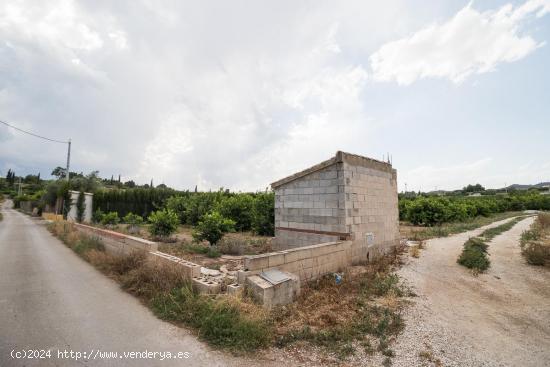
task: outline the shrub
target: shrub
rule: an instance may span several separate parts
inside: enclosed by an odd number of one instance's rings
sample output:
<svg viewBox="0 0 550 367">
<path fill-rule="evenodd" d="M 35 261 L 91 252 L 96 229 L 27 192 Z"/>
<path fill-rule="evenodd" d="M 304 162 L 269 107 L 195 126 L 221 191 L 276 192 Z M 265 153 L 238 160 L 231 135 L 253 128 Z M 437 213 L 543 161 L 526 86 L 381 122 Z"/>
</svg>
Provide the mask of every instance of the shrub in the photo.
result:
<svg viewBox="0 0 550 367">
<path fill-rule="evenodd" d="M 108 212 L 110 213 L 103 214 L 101 218 L 101 224 L 106 225 L 116 225 L 118 224 L 120 220 L 117 212 Z"/>
<path fill-rule="evenodd" d="M 140 227 L 143 223 L 143 218 L 140 216 L 136 214 L 130 213 L 128 213 L 123 219 L 124 222 L 128 224 L 128 228 L 127 229 L 130 234 L 138 233 L 140 229 Z"/>
<path fill-rule="evenodd" d="M 252 228 L 254 232 L 260 235 L 274 236 L 274 198 L 275 196 L 273 192 L 265 193 L 257 194 L 254 203 L 253 209 L 252 224 Z"/>
<path fill-rule="evenodd" d="M 104 213 L 100 210 L 102 209 L 97 209 L 97 210 L 93 212 L 92 217 L 92 222 L 95 223 L 101 223 L 102 219 L 104 215 Z"/>
<path fill-rule="evenodd" d="M 131 213 L 129 213 L 123 218 L 123 222 L 129 224 L 129 225 L 138 226 L 142 224 L 143 224 L 143 218 L 139 215 Z"/>
<path fill-rule="evenodd" d="M 176 231 L 179 221 L 177 214 L 173 210 L 169 209 L 163 209 L 152 213 L 148 218 L 152 225 L 150 230 L 153 236 L 162 237 L 168 237 Z"/>
<path fill-rule="evenodd" d="M 538 243 L 528 243 L 522 247 L 522 254 L 526 259 L 529 264 L 534 265 L 542 266 L 546 264 L 546 262 L 550 262 L 550 246 L 545 245 Z"/>
<path fill-rule="evenodd" d="M 487 253 L 488 245 L 484 243 L 482 239 L 478 238 L 471 238 L 465 242 L 463 250 L 460 256 L 457 261 L 459 264 L 476 271 L 482 272 L 488 269 L 490 265 L 490 261 L 488 258 Z"/>
<path fill-rule="evenodd" d="M 224 235 L 226 233 L 234 230 L 235 222 L 222 216 L 219 212 L 214 211 L 203 216 L 193 232 L 193 238 L 198 241 L 207 240 L 211 245 L 215 245 Z"/>
<path fill-rule="evenodd" d="M 527 262 L 532 265 L 536 265 L 540 266 L 550 264 L 550 242 L 548 239 L 550 227 L 550 213 L 539 213 L 537 218 L 531 226 L 529 230 L 523 232 L 520 239 L 521 251 Z"/>
</svg>

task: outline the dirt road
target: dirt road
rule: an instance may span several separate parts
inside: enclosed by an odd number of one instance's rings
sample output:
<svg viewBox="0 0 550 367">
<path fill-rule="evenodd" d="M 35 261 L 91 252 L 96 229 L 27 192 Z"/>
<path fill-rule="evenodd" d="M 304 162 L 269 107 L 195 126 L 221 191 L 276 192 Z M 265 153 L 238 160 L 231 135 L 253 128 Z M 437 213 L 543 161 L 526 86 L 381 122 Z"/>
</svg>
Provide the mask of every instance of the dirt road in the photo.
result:
<svg viewBox="0 0 550 367">
<path fill-rule="evenodd" d="M 121 291 L 116 283 L 97 271 L 50 234 L 38 221 L 13 210 L 4 208 L 4 219 L 0 223 L 0 366 L 151 366 L 238 366 L 259 364 L 250 360 L 237 359 L 220 352 L 213 351 L 185 330 L 159 320 L 135 298 Z M 189 352 L 189 359 L 164 359 L 159 355 L 155 358 L 127 358 L 122 352 L 146 352 Z M 41 359 L 15 359 L 11 357 L 12 351 L 45 350 L 52 350 L 51 358 Z M 79 360 L 70 357 L 58 358 L 57 350 L 89 353 L 93 355 Z M 98 358 L 97 350 L 104 352 L 117 352 L 118 356 L 105 359 Z M 269 366 L 267 362 L 262 362 L 261 366 Z"/>
<path fill-rule="evenodd" d="M 480 229 L 445 238 L 440 238 L 427 241 L 427 248 L 423 250 L 419 259 L 410 258 L 410 263 L 401 268 L 399 273 L 415 290 L 418 295 L 413 306 L 406 311 L 406 329 L 394 347 L 396 354 L 394 366 L 437 365 L 458 366 L 550 366 L 550 273 L 547 269 L 527 265 L 520 254 L 519 236 L 534 220 L 529 218 L 520 222 L 509 231 L 494 238 L 489 244 L 491 267 L 488 272 L 475 277 L 465 268 L 457 264 L 456 260 L 462 249 L 462 245 L 469 237 L 480 234 Z M 506 222 L 502 221 L 486 227 L 494 226 Z"/>
</svg>

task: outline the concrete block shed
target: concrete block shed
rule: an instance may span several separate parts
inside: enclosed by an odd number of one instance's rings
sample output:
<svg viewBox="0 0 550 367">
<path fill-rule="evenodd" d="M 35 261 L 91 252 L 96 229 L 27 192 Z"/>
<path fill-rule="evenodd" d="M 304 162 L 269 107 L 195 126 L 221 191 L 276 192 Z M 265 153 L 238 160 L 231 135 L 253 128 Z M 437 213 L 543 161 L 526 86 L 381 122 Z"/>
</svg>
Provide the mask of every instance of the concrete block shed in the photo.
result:
<svg viewBox="0 0 550 367">
<path fill-rule="evenodd" d="M 361 156 L 338 151 L 334 157 L 271 184 L 275 192 L 275 235 L 274 248 L 280 250 L 322 243 L 346 240 L 352 241 L 351 249 L 353 262 L 367 261 L 387 252 L 399 243 L 397 180 L 397 173 L 390 163 L 384 162 Z"/>
</svg>

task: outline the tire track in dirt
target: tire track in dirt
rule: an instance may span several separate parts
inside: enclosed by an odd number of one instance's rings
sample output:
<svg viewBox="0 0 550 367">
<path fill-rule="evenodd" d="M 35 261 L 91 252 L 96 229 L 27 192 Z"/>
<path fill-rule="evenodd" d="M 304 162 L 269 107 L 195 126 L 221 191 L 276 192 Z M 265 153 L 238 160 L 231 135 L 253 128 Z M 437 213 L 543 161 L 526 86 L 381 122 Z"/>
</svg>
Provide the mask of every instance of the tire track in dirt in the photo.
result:
<svg viewBox="0 0 550 367">
<path fill-rule="evenodd" d="M 395 345 L 396 357 L 393 365 L 402 366 L 435 364 L 436 359 L 447 366 L 550 366 L 550 270 L 527 265 L 520 253 L 519 240 L 520 234 L 532 224 L 533 218 L 528 218 L 521 221 L 510 230 L 494 238 L 489 244 L 491 267 L 487 272 L 476 277 L 467 269 L 457 264 L 456 260 L 462 249 L 463 243 L 470 237 L 478 235 L 485 229 L 499 225 L 509 220 L 500 221 L 476 230 L 449 237 L 429 240 L 419 259 L 412 259 L 399 271 L 399 275 L 415 289 L 418 295 L 415 303 L 405 313 L 407 327 Z M 424 359 L 419 357 L 419 352 L 424 352 Z"/>
</svg>

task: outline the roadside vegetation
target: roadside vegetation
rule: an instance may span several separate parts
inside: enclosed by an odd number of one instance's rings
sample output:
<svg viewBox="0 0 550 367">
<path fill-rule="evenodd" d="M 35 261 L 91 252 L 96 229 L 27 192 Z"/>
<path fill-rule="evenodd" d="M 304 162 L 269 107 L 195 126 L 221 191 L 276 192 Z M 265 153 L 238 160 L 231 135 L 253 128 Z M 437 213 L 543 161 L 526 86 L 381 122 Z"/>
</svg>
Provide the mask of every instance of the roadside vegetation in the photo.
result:
<svg viewBox="0 0 550 367">
<path fill-rule="evenodd" d="M 492 240 L 496 236 L 509 230 L 516 224 L 526 217 L 517 217 L 500 225 L 485 230 L 477 237 L 470 238 L 464 243 L 463 250 L 457 261 L 459 264 L 473 270 L 472 271 L 476 274 L 486 271 L 490 266 L 489 256 L 487 251 L 489 246 L 487 242 Z"/>
<path fill-rule="evenodd" d="M 399 261 L 400 253 L 396 252 L 371 264 L 351 267 L 343 272 L 341 282 L 337 283 L 333 274 L 304 286 L 301 295 L 296 303 L 267 311 L 257 304 L 244 292 L 238 295 L 202 295 L 197 293 L 176 266 L 151 260 L 145 252 L 134 252 L 128 255 L 113 255 L 106 252 L 102 243 L 96 238 L 77 232 L 72 224 L 64 221 L 55 221 L 48 226 L 49 230 L 80 256 L 105 274 L 119 283 L 124 290 L 136 296 L 156 314 L 159 318 L 191 328 L 203 340 L 213 346 L 237 353 L 250 352 L 270 346 L 284 348 L 296 343 L 304 343 L 321 348 L 337 363 L 357 353 L 373 354 L 380 353 L 386 358 L 386 364 L 390 364 L 394 353 L 391 346 L 396 336 L 404 327 L 401 311 L 410 296 L 414 295 L 393 272 Z"/>
<path fill-rule="evenodd" d="M 159 318 L 187 326 L 195 330 L 200 338 L 214 346 L 236 352 L 245 352 L 268 346 L 272 339 L 273 326 L 268 315 L 260 306 L 250 302 L 244 302 L 234 297 L 224 295 L 217 297 L 201 295 L 194 291 L 184 275 L 177 266 L 150 260 L 145 252 L 136 251 L 128 255 L 112 255 L 105 252 L 103 244 L 99 240 L 76 231 L 71 223 L 57 220 L 49 225 L 49 230 L 80 256 L 120 284 L 123 289 L 141 299 Z"/>
<path fill-rule="evenodd" d="M 283 347 L 296 343 L 306 343 L 323 348 L 331 353 L 336 360 L 344 360 L 348 357 L 358 354 L 369 355 L 379 352 L 386 358 L 385 364 L 390 364 L 394 354 L 390 344 L 405 326 L 400 310 L 408 303 L 408 298 L 415 295 L 403 284 L 394 271 L 399 262 L 401 250 L 364 266 L 353 266 L 344 271 L 342 282 L 338 285 L 333 276 L 327 276 L 306 286 L 298 300 L 294 303 L 277 309 L 274 313 L 276 335 L 275 342 L 277 346 Z"/>
<path fill-rule="evenodd" d="M 545 266 L 550 266 L 550 213 L 539 213 L 536 219 L 531 226 L 529 230 L 523 232 L 520 241 L 522 254 L 528 263 L 532 265 Z"/>
</svg>

